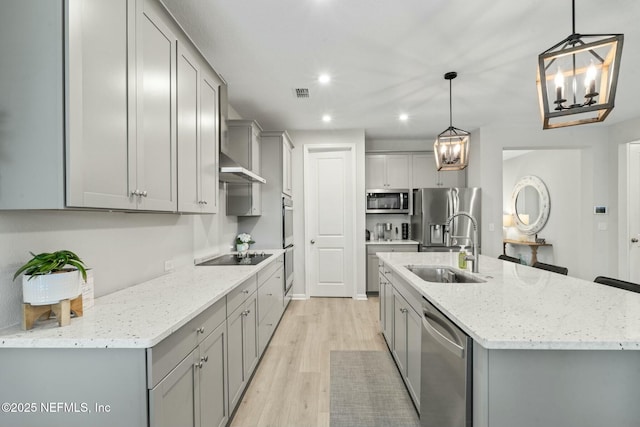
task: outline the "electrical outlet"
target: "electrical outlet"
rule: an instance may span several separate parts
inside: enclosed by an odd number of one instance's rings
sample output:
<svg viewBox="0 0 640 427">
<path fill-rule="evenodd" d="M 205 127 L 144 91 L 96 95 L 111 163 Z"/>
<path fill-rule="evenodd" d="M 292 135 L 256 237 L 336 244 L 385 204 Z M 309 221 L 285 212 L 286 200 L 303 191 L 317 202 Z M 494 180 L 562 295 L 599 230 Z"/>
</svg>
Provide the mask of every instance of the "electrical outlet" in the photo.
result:
<svg viewBox="0 0 640 427">
<path fill-rule="evenodd" d="M 489 223 L 489 230 L 490 232 L 494 232 L 495 231 L 495 227 L 494 223 Z"/>
<path fill-rule="evenodd" d="M 165 272 L 168 272 L 173 271 L 174 267 L 174 263 L 173 260 L 166 260 L 164 264 L 164 268 Z"/>
</svg>

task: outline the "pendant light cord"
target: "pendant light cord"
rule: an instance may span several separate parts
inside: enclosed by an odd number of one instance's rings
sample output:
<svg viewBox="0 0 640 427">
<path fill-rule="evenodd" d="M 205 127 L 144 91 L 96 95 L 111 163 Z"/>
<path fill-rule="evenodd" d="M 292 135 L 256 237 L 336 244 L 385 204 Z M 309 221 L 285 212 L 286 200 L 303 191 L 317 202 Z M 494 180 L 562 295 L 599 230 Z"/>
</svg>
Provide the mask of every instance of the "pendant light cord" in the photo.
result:
<svg viewBox="0 0 640 427">
<path fill-rule="evenodd" d="M 576 31 L 575 26 L 576 28 L 575 19 L 575 0 L 572 0 L 572 34 L 576 34 Z"/>
<path fill-rule="evenodd" d="M 452 79 L 449 79 L 450 87 L 450 128 L 452 128 Z"/>
</svg>

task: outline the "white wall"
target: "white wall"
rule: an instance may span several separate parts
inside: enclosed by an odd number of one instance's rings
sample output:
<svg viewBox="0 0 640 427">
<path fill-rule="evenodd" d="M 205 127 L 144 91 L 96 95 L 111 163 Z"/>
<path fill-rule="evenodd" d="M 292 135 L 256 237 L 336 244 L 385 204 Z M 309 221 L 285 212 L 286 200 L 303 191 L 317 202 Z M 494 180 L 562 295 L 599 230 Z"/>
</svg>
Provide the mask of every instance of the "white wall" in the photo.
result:
<svg viewBox="0 0 640 427">
<path fill-rule="evenodd" d="M 589 214 L 575 208 L 581 205 L 583 195 L 580 177 L 581 163 L 581 150 L 568 149 L 564 150 L 527 150 L 526 154 L 503 161 L 503 210 L 512 214 L 512 190 L 521 177 L 534 174 L 545 183 L 550 197 L 550 215 L 545 227 L 538 233 L 538 237 L 545 238 L 553 247 L 541 247 L 538 251 L 538 261 L 547 263 L 568 267 L 570 275 L 590 280 L 594 277 L 582 277 L 580 260 L 591 256 L 590 251 L 585 241 L 587 237 L 581 230 L 582 217 Z M 508 245 L 507 254 L 531 261 L 530 247 Z M 520 235 L 514 226 L 509 231 L 511 238 L 519 239 Z"/>
<path fill-rule="evenodd" d="M 356 194 L 365 195 L 365 162 L 364 158 L 365 146 L 364 130 L 358 129 L 356 130 L 334 131 L 288 131 L 295 146 L 292 158 L 293 197 L 294 203 L 294 275 L 293 294 L 294 298 L 307 298 L 305 291 L 306 287 L 305 280 L 305 231 L 303 153 L 305 145 L 329 143 L 350 143 L 356 145 Z M 365 295 L 366 291 L 365 210 L 365 204 L 362 200 L 356 203 L 356 237 L 358 244 L 355 251 L 356 257 L 356 294 Z"/>
</svg>

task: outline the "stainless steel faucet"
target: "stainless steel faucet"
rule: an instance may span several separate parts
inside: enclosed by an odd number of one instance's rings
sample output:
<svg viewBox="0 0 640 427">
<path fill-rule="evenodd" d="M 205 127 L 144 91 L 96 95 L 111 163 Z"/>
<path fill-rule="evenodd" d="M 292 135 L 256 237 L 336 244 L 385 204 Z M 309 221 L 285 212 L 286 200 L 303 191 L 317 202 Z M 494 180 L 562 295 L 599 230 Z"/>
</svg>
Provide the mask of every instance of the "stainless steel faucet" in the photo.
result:
<svg viewBox="0 0 640 427">
<path fill-rule="evenodd" d="M 471 256 L 467 255 L 466 260 L 472 261 L 473 265 L 472 271 L 475 273 L 479 273 L 479 257 L 477 243 L 478 245 L 478 233 L 477 220 L 470 214 L 467 212 L 461 211 L 451 215 L 446 221 L 445 228 L 448 229 L 452 220 L 458 216 L 464 216 L 470 219 L 472 223 L 473 227 L 473 233 L 472 250 L 473 254 Z"/>
</svg>

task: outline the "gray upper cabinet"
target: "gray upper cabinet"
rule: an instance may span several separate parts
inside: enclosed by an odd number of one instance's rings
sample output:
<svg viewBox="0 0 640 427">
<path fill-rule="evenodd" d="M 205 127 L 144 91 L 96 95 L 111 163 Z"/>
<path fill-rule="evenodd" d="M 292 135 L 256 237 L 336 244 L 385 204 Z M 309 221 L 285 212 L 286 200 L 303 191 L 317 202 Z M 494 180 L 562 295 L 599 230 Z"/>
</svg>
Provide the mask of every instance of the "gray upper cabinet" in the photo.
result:
<svg viewBox="0 0 640 427">
<path fill-rule="evenodd" d="M 137 28 L 137 82 L 137 137 L 135 155 L 136 162 L 130 162 L 129 174 L 136 177 L 131 194 L 138 199 L 138 208 L 146 210 L 175 211 L 177 207 L 176 166 L 176 106 L 176 44 L 177 38 L 167 24 L 171 19 L 164 9 L 154 0 L 144 0 L 137 6 L 143 9 L 138 13 Z"/>
<path fill-rule="evenodd" d="M 410 188 L 411 168 L 410 156 L 405 154 L 369 154 L 364 158 L 366 159 L 365 172 L 366 176 L 365 183 L 367 189 L 406 189 Z"/>
<path fill-rule="evenodd" d="M 135 97 L 128 96 L 128 83 L 135 75 L 134 47 L 126 34 L 134 32 L 135 21 L 127 18 L 135 15 L 135 2 L 131 0 L 70 0 L 68 12 L 68 74 L 66 80 L 68 93 L 67 104 L 68 118 L 67 205 L 77 207 L 101 207 L 117 209 L 136 209 L 137 199 L 129 196 L 130 180 L 128 161 L 135 147 Z"/>
<path fill-rule="evenodd" d="M 282 192 L 292 197 L 293 196 L 292 189 L 292 158 L 294 145 L 286 132 L 284 132 L 282 138 L 283 168 L 283 187 Z"/>
<path fill-rule="evenodd" d="M 3 65 L 0 106 L 3 116 L 2 163 L 0 169 L 0 209 L 44 209 L 85 208 L 174 212 L 178 210 L 177 131 L 178 40 L 191 47 L 191 42 L 158 0 L 73 0 L 43 2 L 26 0 L 14 3 L 1 17 L 0 35 L 15 42 L 0 45 L 0 55 L 13 59 Z M 210 213 L 217 211 L 217 174 L 219 131 L 219 89 L 222 81 L 200 55 L 195 55 L 200 70 L 196 84 L 195 100 L 199 115 L 192 135 L 181 137 L 196 140 L 196 182 L 185 186 L 195 188 L 197 209 L 184 209 L 189 212 Z M 25 56 L 24 52 L 39 52 Z"/>
<path fill-rule="evenodd" d="M 412 154 L 412 188 L 454 187 L 466 187 L 466 170 L 458 171 L 437 171 L 434 156 L 432 152 L 428 152 L 423 154 Z"/>
<path fill-rule="evenodd" d="M 178 42 L 177 58 L 177 92 L 178 176 L 178 211 L 186 213 L 216 213 L 218 206 L 218 158 L 219 132 L 218 107 L 220 80 L 208 69 L 208 65 L 184 43 Z"/>
<path fill-rule="evenodd" d="M 291 138 L 286 131 L 264 131 L 261 135 L 260 151 L 261 155 L 260 168 L 261 174 L 268 182 L 262 186 L 263 192 L 271 197 L 278 199 L 278 205 L 282 193 L 292 197 L 292 153 L 294 146 Z"/>
<path fill-rule="evenodd" d="M 257 121 L 245 120 L 227 120 L 230 151 L 233 155 L 233 159 L 241 166 L 259 175 L 261 174 L 261 147 L 262 129 Z M 232 216 L 260 216 L 262 212 L 262 184 L 258 183 L 245 184 L 227 183 L 227 201 L 226 214 Z"/>
</svg>

